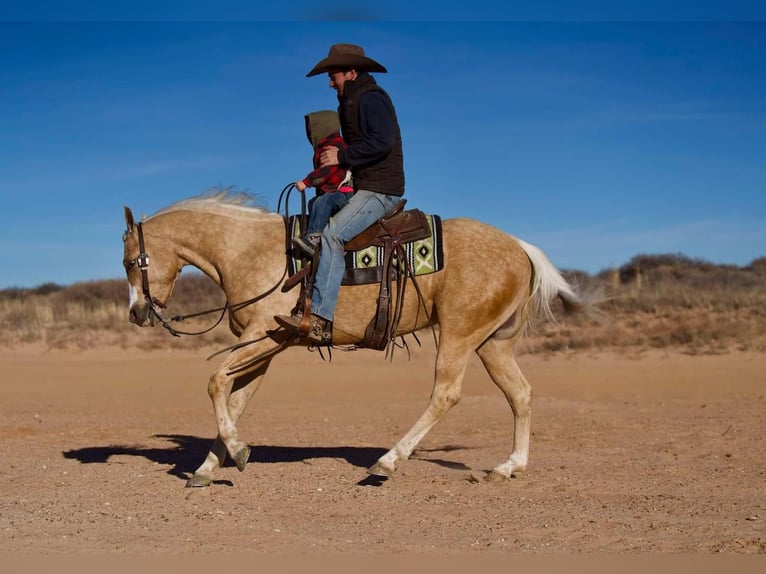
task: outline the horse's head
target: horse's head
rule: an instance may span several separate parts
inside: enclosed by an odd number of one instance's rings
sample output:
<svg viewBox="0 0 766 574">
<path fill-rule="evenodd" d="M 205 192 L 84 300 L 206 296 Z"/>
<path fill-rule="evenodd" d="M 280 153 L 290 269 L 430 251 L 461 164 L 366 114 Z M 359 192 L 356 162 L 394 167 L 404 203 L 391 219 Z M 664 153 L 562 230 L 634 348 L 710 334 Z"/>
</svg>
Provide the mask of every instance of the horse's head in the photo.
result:
<svg viewBox="0 0 766 574">
<path fill-rule="evenodd" d="M 136 223 L 130 208 L 124 207 L 127 229 L 123 236 L 124 250 L 123 264 L 125 268 L 129 284 L 129 320 L 140 326 L 153 326 L 158 318 L 162 320 L 160 309 L 164 308 L 172 293 L 176 281 L 181 271 L 182 263 L 169 241 L 154 236 L 143 227 L 143 222 Z"/>
</svg>

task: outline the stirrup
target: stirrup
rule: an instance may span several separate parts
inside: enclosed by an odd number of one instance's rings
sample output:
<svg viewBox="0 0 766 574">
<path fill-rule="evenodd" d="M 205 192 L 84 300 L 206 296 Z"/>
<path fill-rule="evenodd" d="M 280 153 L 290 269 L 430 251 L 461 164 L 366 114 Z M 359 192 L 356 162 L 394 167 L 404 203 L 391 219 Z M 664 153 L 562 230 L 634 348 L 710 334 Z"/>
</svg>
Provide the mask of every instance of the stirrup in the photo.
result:
<svg viewBox="0 0 766 574">
<path fill-rule="evenodd" d="M 308 319 L 302 314 L 297 315 L 278 315 L 274 317 L 275 321 L 284 328 L 310 340 L 319 344 L 331 345 L 332 335 L 331 321 L 310 314 Z"/>
</svg>

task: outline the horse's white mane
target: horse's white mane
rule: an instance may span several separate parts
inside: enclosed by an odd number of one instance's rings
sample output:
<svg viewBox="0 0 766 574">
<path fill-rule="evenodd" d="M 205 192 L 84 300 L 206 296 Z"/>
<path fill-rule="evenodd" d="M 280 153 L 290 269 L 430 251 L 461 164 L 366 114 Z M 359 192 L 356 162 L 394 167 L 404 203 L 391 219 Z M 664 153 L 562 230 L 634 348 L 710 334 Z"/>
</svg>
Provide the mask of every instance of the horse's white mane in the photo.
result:
<svg viewBox="0 0 766 574">
<path fill-rule="evenodd" d="M 149 219 L 165 213 L 187 210 L 227 214 L 231 214 L 232 210 L 240 210 L 252 214 L 264 214 L 271 213 L 262 205 L 262 200 L 244 191 L 236 191 L 232 185 L 228 187 L 217 187 L 211 188 L 197 196 L 181 200 L 163 208 L 148 218 Z"/>
</svg>

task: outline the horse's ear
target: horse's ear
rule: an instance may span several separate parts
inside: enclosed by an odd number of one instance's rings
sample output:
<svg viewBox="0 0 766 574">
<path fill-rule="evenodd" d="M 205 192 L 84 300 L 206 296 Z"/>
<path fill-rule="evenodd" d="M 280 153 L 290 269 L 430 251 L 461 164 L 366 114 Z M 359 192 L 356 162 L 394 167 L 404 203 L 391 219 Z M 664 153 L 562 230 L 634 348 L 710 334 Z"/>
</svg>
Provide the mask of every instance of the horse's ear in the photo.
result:
<svg viewBox="0 0 766 574">
<path fill-rule="evenodd" d="M 127 232 L 132 233 L 135 226 L 133 213 L 129 207 L 125 206 L 124 211 L 125 219 L 127 227 Z"/>
</svg>

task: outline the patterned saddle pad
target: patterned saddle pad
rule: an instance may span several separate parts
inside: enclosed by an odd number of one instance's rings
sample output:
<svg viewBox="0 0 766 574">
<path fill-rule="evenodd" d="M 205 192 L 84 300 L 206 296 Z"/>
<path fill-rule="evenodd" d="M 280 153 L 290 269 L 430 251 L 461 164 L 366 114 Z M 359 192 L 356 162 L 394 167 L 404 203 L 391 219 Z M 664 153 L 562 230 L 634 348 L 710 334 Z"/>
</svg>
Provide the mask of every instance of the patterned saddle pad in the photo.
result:
<svg viewBox="0 0 766 574">
<path fill-rule="evenodd" d="M 431 233 L 429 237 L 403 244 L 406 259 L 412 269 L 415 276 L 430 274 L 443 269 L 443 251 L 441 218 L 437 215 L 426 215 Z M 369 246 L 356 251 L 349 251 L 345 253 L 346 268 L 343 279 L 342 285 L 356 285 L 380 283 L 383 273 L 382 265 L 385 260 L 385 251 L 384 247 Z M 301 271 L 306 262 L 297 258 L 291 248 L 288 259 L 288 276 Z M 299 216 L 291 216 L 289 220 L 289 230 L 291 238 L 301 236 Z M 400 270 L 404 264 L 397 261 L 394 254 L 394 260 Z"/>
</svg>

